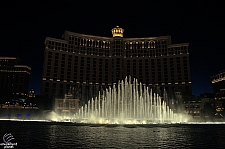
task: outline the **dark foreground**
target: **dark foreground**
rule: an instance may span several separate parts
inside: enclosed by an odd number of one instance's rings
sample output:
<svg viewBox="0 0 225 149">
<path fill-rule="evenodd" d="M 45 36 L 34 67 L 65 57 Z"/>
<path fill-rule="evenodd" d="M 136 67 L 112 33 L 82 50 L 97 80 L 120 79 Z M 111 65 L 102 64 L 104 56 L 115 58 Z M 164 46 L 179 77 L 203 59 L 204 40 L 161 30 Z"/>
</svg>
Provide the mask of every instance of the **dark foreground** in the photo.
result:
<svg viewBox="0 0 225 149">
<path fill-rule="evenodd" d="M 187 124 L 143 125 L 101 125 L 81 124 L 61 123 L 39 122 L 32 122 L 0 121 L 0 138 L 6 133 L 11 133 L 15 139 L 10 142 L 18 143 L 14 148 L 225 148 L 225 124 Z M 2 144 L 0 147 L 5 148 Z M 0 144 L 4 142 L 2 141 Z"/>
</svg>

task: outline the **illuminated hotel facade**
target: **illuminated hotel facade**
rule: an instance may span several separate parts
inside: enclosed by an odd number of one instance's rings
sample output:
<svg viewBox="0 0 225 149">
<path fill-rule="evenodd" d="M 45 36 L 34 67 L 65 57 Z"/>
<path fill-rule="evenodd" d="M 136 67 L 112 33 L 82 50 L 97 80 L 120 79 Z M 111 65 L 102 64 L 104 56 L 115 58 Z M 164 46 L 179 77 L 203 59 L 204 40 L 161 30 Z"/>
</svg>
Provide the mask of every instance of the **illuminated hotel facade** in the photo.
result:
<svg viewBox="0 0 225 149">
<path fill-rule="evenodd" d="M 71 86 L 82 85 L 90 85 L 109 86 L 116 83 L 120 80 L 122 80 L 127 76 L 138 79 L 138 81 L 147 86 L 162 90 L 166 89 L 170 96 L 173 96 L 174 92 L 179 92 L 183 95 L 192 95 L 192 88 L 190 74 L 188 43 L 172 44 L 171 41 L 171 36 L 152 37 L 142 38 L 124 38 L 123 36 L 124 30 L 118 26 L 112 29 L 112 33 L 113 37 L 104 37 L 80 34 L 67 31 L 64 32 L 63 39 L 58 39 L 47 37 L 45 41 L 45 49 L 44 56 L 43 73 L 41 94 L 51 97 L 54 95 L 57 96 L 65 94 Z"/>
<path fill-rule="evenodd" d="M 20 65 L 19 63 L 19 59 L 14 57 L 0 57 L 0 89 L 6 91 L 8 91 L 15 95 L 22 96 L 26 96 L 27 92 L 28 92 L 29 78 L 31 69 L 29 66 L 25 65 Z"/>
</svg>

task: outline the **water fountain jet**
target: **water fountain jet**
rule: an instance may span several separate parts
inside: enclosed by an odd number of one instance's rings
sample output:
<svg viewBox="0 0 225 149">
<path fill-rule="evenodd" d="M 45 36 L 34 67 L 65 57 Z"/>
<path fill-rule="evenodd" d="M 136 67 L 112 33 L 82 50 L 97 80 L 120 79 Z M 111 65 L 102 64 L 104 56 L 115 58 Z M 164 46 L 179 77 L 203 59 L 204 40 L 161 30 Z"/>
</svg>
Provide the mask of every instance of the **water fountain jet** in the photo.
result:
<svg viewBox="0 0 225 149">
<path fill-rule="evenodd" d="M 80 122 L 87 123 L 116 124 L 144 124 L 167 123 L 176 123 L 180 122 L 180 116 L 174 114 L 165 101 L 157 94 L 152 92 L 152 89 L 141 84 L 135 78 L 131 84 L 131 77 L 127 78 L 126 76 L 125 81 L 119 81 L 117 85 L 114 85 L 105 90 L 102 94 L 99 92 L 98 96 L 88 101 L 88 103 L 81 107 L 78 112 L 74 116 L 74 121 L 80 123 Z"/>
</svg>

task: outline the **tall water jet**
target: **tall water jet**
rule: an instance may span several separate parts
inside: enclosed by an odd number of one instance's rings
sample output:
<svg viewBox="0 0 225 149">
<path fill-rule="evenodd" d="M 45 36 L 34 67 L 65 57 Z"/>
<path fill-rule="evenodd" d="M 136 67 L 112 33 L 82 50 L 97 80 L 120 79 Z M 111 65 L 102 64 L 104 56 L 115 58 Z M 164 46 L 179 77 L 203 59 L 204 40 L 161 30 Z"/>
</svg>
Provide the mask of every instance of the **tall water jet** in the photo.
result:
<svg viewBox="0 0 225 149">
<path fill-rule="evenodd" d="M 78 112 L 74 116 L 74 122 L 94 123 L 117 124 L 141 124 L 162 123 L 175 123 L 180 121 L 180 118 L 175 114 L 173 112 L 169 107 L 164 99 L 157 94 L 153 92 L 151 88 L 145 86 L 139 83 L 135 78 L 131 84 L 131 77 L 127 78 L 126 76 L 125 81 L 119 81 L 117 85 L 114 85 L 105 90 L 102 94 L 99 92 L 98 96 L 88 101 L 88 103 L 81 107 Z"/>
</svg>

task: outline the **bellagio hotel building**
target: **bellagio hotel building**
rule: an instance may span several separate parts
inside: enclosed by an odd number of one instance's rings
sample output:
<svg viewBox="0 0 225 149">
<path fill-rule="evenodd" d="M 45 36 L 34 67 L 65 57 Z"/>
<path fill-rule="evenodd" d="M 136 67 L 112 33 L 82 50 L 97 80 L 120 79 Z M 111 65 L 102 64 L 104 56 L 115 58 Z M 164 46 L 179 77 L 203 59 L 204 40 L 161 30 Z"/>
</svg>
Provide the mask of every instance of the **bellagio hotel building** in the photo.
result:
<svg viewBox="0 0 225 149">
<path fill-rule="evenodd" d="M 117 26 L 111 30 L 113 37 L 105 37 L 81 34 L 68 31 L 64 32 L 63 39 L 58 39 L 47 37 L 45 41 L 45 46 L 43 70 L 42 85 L 41 94 L 51 97 L 59 96 L 65 94 L 71 86 L 90 85 L 109 86 L 116 83 L 120 80 L 123 80 L 127 76 L 138 79 L 138 81 L 147 86 L 163 90 L 166 89 L 168 94 L 172 97 L 175 92 L 179 92 L 183 95 L 191 95 L 192 93 L 190 73 L 189 56 L 188 48 L 189 44 L 187 43 L 171 44 L 171 36 L 152 37 L 140 38 L 123 38 L 124 29 Z"/>
</svg>

